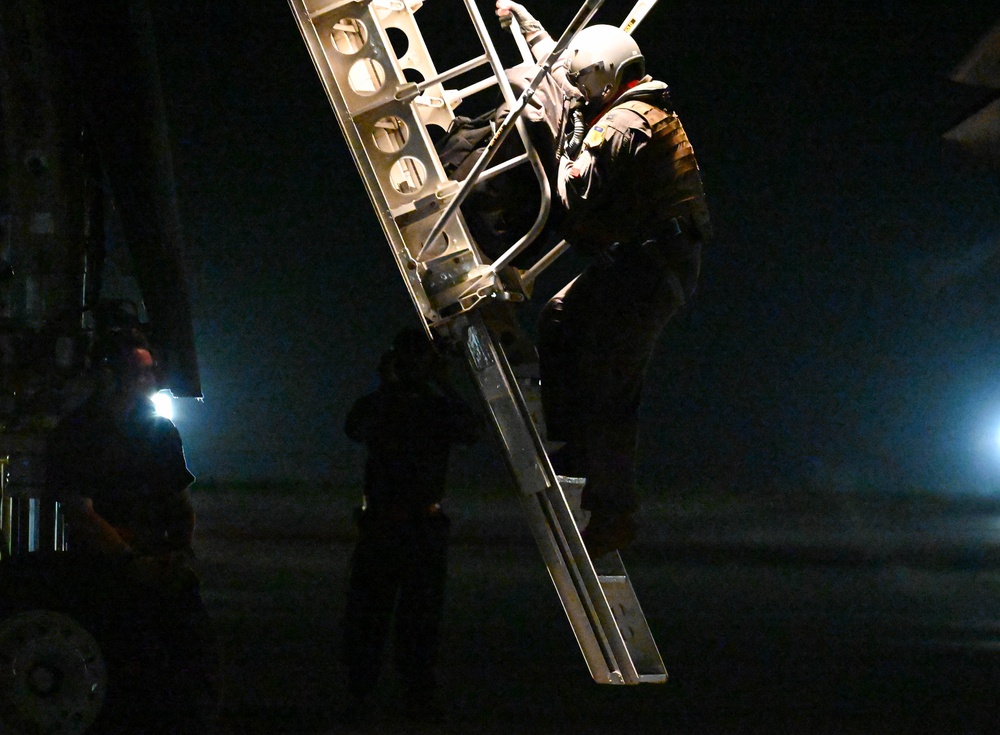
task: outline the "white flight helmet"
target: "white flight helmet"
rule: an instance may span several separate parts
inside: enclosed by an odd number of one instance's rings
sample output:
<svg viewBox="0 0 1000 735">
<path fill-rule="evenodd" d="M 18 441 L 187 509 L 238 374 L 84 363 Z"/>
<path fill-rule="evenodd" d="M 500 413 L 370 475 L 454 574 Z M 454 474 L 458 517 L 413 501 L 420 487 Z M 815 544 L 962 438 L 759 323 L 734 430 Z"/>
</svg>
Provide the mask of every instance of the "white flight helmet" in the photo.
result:
<svg viewBox="0 0 1000 735">
<path fill-rule="evenodd" d="M 569 45 L 565 54 L 568 69 L 567 74 L 569 81 L 581 91 L 588 102 L 609 102 L 613 94 L 621 85 L 624 71 L 637 65 L 636 79 L 644 75 L 644 58 L 631 36 L 615 26 L 598 24 L 586 28 L 577 33 Z"/>
</svg>

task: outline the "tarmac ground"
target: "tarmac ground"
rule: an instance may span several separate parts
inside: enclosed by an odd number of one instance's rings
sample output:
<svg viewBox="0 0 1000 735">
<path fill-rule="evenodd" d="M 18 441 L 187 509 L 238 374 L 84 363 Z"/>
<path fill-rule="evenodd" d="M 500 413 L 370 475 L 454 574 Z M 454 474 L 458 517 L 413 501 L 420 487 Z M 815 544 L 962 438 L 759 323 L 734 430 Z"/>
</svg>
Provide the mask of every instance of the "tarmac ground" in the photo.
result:
<svg viewBox="0 0 1000 735">
<path fill-rule="evenodd" d="M 391 666 L 381 682 L 368 732 L 527 733 L 996 733 L 1000 725 L 1000 507 L 988 502 L 944 502 L 938 498 L 819 496 L 702 497 L 646 503 L 637 542 L 622 555 L 670 676 L 665 685 L 603 686 L 592 681 L 515 497 L 451 504 L 453 530 L 439 677 L 448 715 L 442 724 L 420 726 L 404 718 Z M 199 516 L 197 546 L 204 598 L 216 624 L 223 658 L 222 724 L 228 735 L 336 733 L 350 731 L 341 718 L 346 691 L 337 653 L 348 563 L 354 537 L 350 501 L 341 494 L 315 490 L 215 488 L 195 492 Z"/>
</svg>

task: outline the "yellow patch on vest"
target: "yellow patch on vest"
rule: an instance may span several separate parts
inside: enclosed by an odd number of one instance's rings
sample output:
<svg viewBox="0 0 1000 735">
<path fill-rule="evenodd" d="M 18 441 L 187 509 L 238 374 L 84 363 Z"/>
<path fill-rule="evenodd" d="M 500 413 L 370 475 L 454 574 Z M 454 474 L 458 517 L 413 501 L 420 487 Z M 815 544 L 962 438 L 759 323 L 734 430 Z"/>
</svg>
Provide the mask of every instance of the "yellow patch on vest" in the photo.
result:
<svg viewBox="0 0 1000 735">
<path fill-rule="evenodd" d="M 584 141 L 585 145 L 590 148 L 595 148 L 603 144 L 605 131 L 603 126 L 596 125 L 590 129 Z"/>
</svg>

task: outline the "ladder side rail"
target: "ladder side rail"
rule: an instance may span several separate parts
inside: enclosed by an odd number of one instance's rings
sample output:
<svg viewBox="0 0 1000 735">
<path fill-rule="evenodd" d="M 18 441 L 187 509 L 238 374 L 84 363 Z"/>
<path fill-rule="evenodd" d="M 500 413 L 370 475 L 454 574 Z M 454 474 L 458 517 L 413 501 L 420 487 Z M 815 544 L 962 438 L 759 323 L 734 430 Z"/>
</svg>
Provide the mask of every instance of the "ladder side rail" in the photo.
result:
<svg viewBox="0 0 1000 735">
<path fill-rule="evenodd" d="M 539 274 L 543 271 L 568 249 L 568 245 L 564 239 L 519 277 L 522 286 L 527 292 Z M 545 223 L 536 220 L 537 232 L 534 226 L 523 238 L 519 240 L 505 253 L 498 258 L 491 266 L 491 272 L 496 273 L 510 262 L 534 241 Z M 511 16 L 510 31 L 525 63 L 530 63 L 535 60 L 517 19 Z M 543 170 L 541 174 L 544 178 L 543 186 L 549 197 L 548 210 L 551 211 L 551 185 Z M 492 169 L 485 172 L 480 178 L 485 180 Z M 640 0 L 640 2 L 654 2 L 657 0 Z"/>
<path fill-rule="evenodd" d="M 449 220 L 453 217 L 490 161 L 515 125 L 541 82 L 577 32 L 585 26 L 601 6 L 605 0 L 586 0 L 545 59 L 538 63 L 538 72 L 515 101 L 501 61 L 485 28 L 475 0 L 464 0 L 482 43 L 487 52 L 504 96 L 510 106 L 510 110 L 476 163 L 431 230 L 425 243 L 425 248 L 430 246 L 440 234 Z M 508 251 L 500 258 L 508 261 L 518 253 Z M 531 143 L 522 131 L 522 136 L 526 149 L 531 148 Z M 515 247 L 525 248 L 528 244 L 516 244 Z"/>
<path fill-rule="evenodd" d="M 528 134 L 523 128 L 523 120 L 518 118 L 518 131 L 527 148 L 525 153 L 486 169 L 478 177 L 478 182 L 486 181 L 504 173 L 526 161 L 531 165 L 540 187 L 542 198 L 538 215 L 528 232 L 513 244 L 508 250 L 492 263 L 488 273 L 496 274 L 507 265 L 536 239 L 544 227 L 551 211 L 552 200 L 551 185 L 536 150 L 530 143 Z M 526 61 L 534 61 L 530 57 L 530 51 L 518 26 L 515 22 L 511 27 L 512 33 Z M 466 95 L 483 90 L 498 83 L 496 79 L 491 78 L 460 91 L 456 95 L 459 100 L 463 99 Z M 521 283 L 526 286 L 534 280 L 540 272 L 565 251 L 561 251 L 539 268 L 535 265 L 529 270 L 534 273 L 528 282 L 522 276 Z"/>
<path fill-rule="evenodd" d="M 552 519 L 551 525 L 559 531 L 555 536 L 561 556 L 565 560 L 573 575 L 574 581 L 586 591 L 586 599 L 593 602 L 593 613 L 599 622 L 597 628 L 604 633 L 603 640 L 609 651 L 607 656 L 610 661 L 617 662 L 617 671 L 626 683 L 638 683 L 639 676 L 611 606 L 578 528 L 576 519 L 543 448 L 540 455 L 545 458 L 542 469 L 546 477 L 546 488 L 542 491 L 546 498 L 546 508 Z M 515 383 L 515 399 L 520 406 L 523 416 L 529 416 L 523 397 Z M 539 446 L 543 447 L 541 439 L 532 421 L 526 419 Z M 565 529 L 574 529 L 568 534 Z M 499 344 L 496 349 L 503 350 Z"/>
<path fill-rule="evenodd" d="M 503 370 L 502 360 L 495 341 L 478 314 L 468 314 L 447 325 L 452 337 L 461 348 L 473 373 L 473 377 L 482 397 L 495 421 L 508 463 L 520 490 L 528 496 L 546 490 L 551 481 L 542 472 L 538 449 L 540 438 L 529 427 L 533 425 L 525 422 L 520 407 L 512 400 L 515 385 L 508 368 Z"/>
<path fill-rule="evenodd" d="M 416 84 L 405 79 L 404 68 L 417 70 L 425 80 L 439 77 L 407 4 L 400 2 L 349 2 L 329 4 L 316 11 L 317 0 L 289 0 L 292 10 L 389 243 L 410 296 L 430 337 L 432 325 L 447 321 L 457 312 L 466 311 L 503 289 L 485 264 L 461 216 L 453 217 L 438 237 L 434 250 L 426 253 L 427 233 L 441 209 L 459 185 L 446 176 L 426 126 L 433 123 L 447 128 L 454 116 L 448 104 L 428 104 L 445 98 L 444 88 L 431 90 L 433 98 L 420 95 Z M 394 27 L 404 31 L 411 42 L 411 48 L 400 58 L 392 48 L 386 31 Z"/>
<path fill-rule="evenodd" d="M 525 153 L 484 170 L 477 175 L 477 181 L 485 181 L 495 177 L 527 161 L 530 165 L 539 184 L 541 201 L 538 213 L 530 229 L 506 251 L 490 264 L 483 277 L 492 277 L 509 265 L 514 258 L 534 242 L 545 226 L 552 208 L 552 192 L 550 183 L 539 155 L 531 143 L 522 118 L 518 117 L 515 124 L 526 149 Z M 442 216 L 442 220 L 451 215 L 446 212 Z"/>
<path fill-rule="evenodd" d="M 585 565 L 582 573 L 577 571 L 575 561 L 573 564 L 575 575 L 586 591 L 588 599 L 594 601 L 594 611 L 600 622 L 600 629 L 605 632 L 605 640 L 610 652 L 608 658 L 617 663 L 617 671 L 625 683 L 638 683 L 639 677 L 619 624 L 578 530 L 575 518 L 558 483 L 554 487 L 550 487 L 545 490 L 555 525 L 560 529 L 573 528 L 574 533 L 558 537 L 564 546 L 561 550 L 563 557 L 572 560 L 582 560 Z M 553 474 L 550 464 L 546 462 L 549 472 Z"/>
<path fill-rule="evenodd" d="M 649 13 L 656 4 L 658 0 L 638 0 L 626 16 L 621 25 L 619 26 L 621 30 L 631 35 L 635 29 Z"/>
<path fill-rule="evenodd" d="M 529 462 L 521 457 L 521 469 L 517 475 L 519 487 L 524 495 L 534 495 L 548 531 L 544 533 L 537 523 L 532 525 L 537 541 L 575 632 L 585 624 L 593 636 L 598 647 L 612 676 L 607 679 L 602 667 L 594 663 L 578 633 L 578 638 L 595 680 L 601 683 L 635 684 L 645 681 L 663 681 L 662 675 L 646 676 L 639 672 L 621 626 L 622 622 L 612 608 L 611 601 L 582 539 L 571 507 L 550 462 L 542 440 L 501 344 L 496 340 L 478 317 L 471 327 L 489 338 L 487 348 L 492 354 L 490 361 L 496 363 L 499 373 L 494 379 L 498 384 L 492 394 L 506 397 L 511 416 L 496 422 L 497 427 L 520 435 L 502 438 L 510 456 L 530 454 L 525 451 L 526 440 L 533 448 Z M 623 577 L 644 626 L 645 621 L 618 554 L 613 557 L 614 573 Z M 564 596 L 571 590 L 582 607 L 573 608 Z M 662 670 L 662 664 L 653 642 L 653 656 Z M 492 413 L 497 407 L 495 401 L 488 401 Z"/>
<path fill-rule="evenodd" d="M 530 526 L 584 656 L 595 677 L 607 677 L 604 681 L 614 681 L 609 672 L 615 668 L 613 662 L 608 665 L 610 646 L 602 645 L 603 635 L 598 638 L 599 618 L 593 610 L 586 587 L 578 583 L 579 573 L 571 574 L 572 558 L 567 560 L 564 548 L 556 543 L 552 522 L 553 514 L 546 514 L 543 506 L 547 504 L 546 492 L 555 478 L 545 476 L 538 450 L 540 439 L 530 423 L 523 420 L 523 407 L 518 407 L 513 398 L 520 393 L 514 391 L 509 369 L 489 331 L 476 314 L 456 321 L 449 325 L 465 352 L 476 384 L 492 418 L 508 464 L 532 521 Z"/>
<path fill-rule="evenodd" d="M 372 167 L 368 165 L 365 142 L 355 123 L 348 103 L 335 72 L 334 64 L 328 59 L 326 48 L 317 25 L 326 15 L 346 6 L 353 4 L 353 0 L 332 3 L 311 11 L 306 0 L 288 0 L 317 72 L 322 82 L 355 165 L 363 179 L 366 191 L 376 212 L 389 211 L 390 207 L 380 182 Z M 403 264 L 401 253 L 406 252 L 406 242 L 398 228 L 390 226 L 385 217 L 379 217 L 384 233 L 392 249 L 409 296 L 418 312 L 426 318 L 430 318 L 428 301 L 412 275 Z M 320 60 L 326 60 L 325 66 Z"/>
<path fill-rule="evenodd" d="M 610 655 L 611 647 L 599 622 L 599 618 L 588 596 L 581 593 L 581 587 L 578 583 L 578 574 L 574 574 L 556 540 L 556 532 L 548 503 L 543 494 L 532 496 L 522 496 L 522 503 L 529 520 L 529 524 L 551 580 L 558 593 L 562 608 L 570 624 L 592 679 L 597 683 L 610 684 L 625 684 L 625 679 L 621 676 L 614 658 Z"/>
<path fill-rule="evenodd" d="M 304 8 L 307 19 L 312 20 L 317 17 L 321 16 L 338 9 L 346 5 L 359 2 L 359 0 L 332 0 L 332 1 L 316 7 L 312 9 Z M 385 6 L 385 3 L 380 0 L 375 0 L 372 4 Z"/>
<path fill-rule="evenodd" d="M 530 229 L 490 265 L 489 272 L 493 274 L 498 274 L 500 270 L 509 265 L 514 258 L 532 244 L 545 227 L 551 210 L 552 202 L 552 192 L 549 180 L 539 156 L 534 147 L 526 143 L 528 159 L 539 183 L 542 200 L 539 213 Z M 519 117 L 516 123 L 519 132 L 523 140 L 527 140 L 527 132 L 525 128 L 523 119 Z"/>
<path fill-rule="evenodd" d="M 604 667 L 599 666 L 592 658 L 587 658 L 593 678 L 600 683 L 629 684 L 638 683 L 639 676 L 600 578 L 586 548 L 561 485 L 557 481 L 535 496 L 536 506 L 543 514 L 548 531 L 547 538 L 536 532 L 536 537 L 556 588 L 566 590 L 568 580 L 584 604 L 581 609 L 572 610 L 561 594 L 566 612 L 572 622 L 576 616 L 580 624 L 586 621 L 594 633 L 604 660 Z M 550 477 L 555 479 L 550 463 L 545 461 Z M 546 554 L 547 549 L 556 552 Z"/>
<path fill-rule="evenodd" d="M 540 515 L 532 525 L 536 539 L 575 633 L 596 681 L 603 683 L 637 683 L 639 679 L 621 631 L 581 537 L 569 506 L 545 452 L 543 444 L 502 350 L 481 320 L 469 321 L 462 342 L 474 369 L 489 375 L 489 386 L 481 378 L 474 381 L 480 386 L 505 448 L 511 470 L 523 495 L 534 496 Z M 601 664 L 594 664 L 598 651 L 605 667 L 614 674 L 605 674 Z"/>
<path fill-rule="evenodd" d="M 471 237 L 461 216 L 453 216 L 428 237 L 428 230 L 459 184 L 446 177 L 425 126 L 432 123 L 447 126 L 452 119 L 450 92 L 443 89 L 441 79 L 449 79 L 485 63 L 482 56 L 439 75 L 428 54 L 408 3 L 379 0 L 370 3 L 346 2 L 320 5 L 314 0 L 289 0 L 351 151 L 415 307 L 424 319 L 426 329 L 472 308 L 504 288 Z M 551 192 L 539 159 L 527 156 L 543 189 L 543 202 L 528 238 L 538 237 L 551 208 Z M 385 126 L 385 121 L 396 121 L 404 139 L 389 150 L 370 140 L 372 129 Z M 403 31 L 412 43 L 401 57 L 394 52 L 386 32 L 394 27 Z M 418 70 L 427 82 L 410 82 L 403 76 L 404 67 Z M 394 169 L 405 160 L 407 165 L 399 173 Z M 486 35 L 478 16 L 480 37 Z M 360 77 L 365 88 L 355 85 Z M 497 59 L 493 69 L 502 68 Z M 392 134 L 382 134 L 383 141 Z"/>
<path fill-rule="evenodd" d="M 555 586 L 562 591 L 566 589 L 565 577 L 570 577 L 585 605 L 583 610 L 590 619 L 610 673 L 606 673 L 588 657 L 593 679 L 599 683 L 630 684 L 661 682 L 667 680 L 662 660 L 626 571 L 617 552 L 601 559 L 602 571 L 598 571 L 585 546 L 572 508 L 560 482 L 549 485 L 537 495 L 537 504 L 545 515 L 549 533 L 547 540 L 533 528 Z M 571 609 L 561 591 L 560 595 L 570 621 L 583 613 Z M 565 569 L 560 575 L 554 574 L 553 560 L 558 560 Z M 551 479 L 555 477 L 546 454 L 543 465 Z M 644 640 L 648 645 L 633 648 L 628 641 Z M 546 554 L 548 547 L 555 548 L 556 554 Z M 523 396 L 517 395 L 519 402 L 523 404 Z"/>
<path fill-rule="evenodd" d="M 538 467 L 543 475 L 542 489 L 537 493 L 537 502 L 545 517 L 549 532 L 545 537 L 536 532 L 536 538 L 547 560 L 558 561 L 559 567 L 547 565 L 556 587 L 565 590 L 570 581 L 583 605 L 583 615 L 566 607 L 571 623 L 577 616 L 579 625 L 587 619 L 611 674 L 608 678 L 599 678 L 595 674 L 595 680 L 604 683 L 638 683 L 640 678 L 614 612 L 578 529 L 576 520 L 546 453 L 540 434 L 530 416 L 530 412 L 503 351 L 502 345 L 494 341 L 493 345 L 519 419 L 523 422 L 534 444 Z M 558 577 L 552 571 L 560 567 L 564 573 Z M 588 660 L 593 672 L 601 672 Z M 556 554 L 545 554 L 550 547 Z"/>
<path fill-rule="evenodd" d="M 487 63 L 492 65 L 495 76 L 476 86 L 485 88 L 499 82 L 508 101 L 514 96 L 473 0 L 465 0 L 487 54 L 440 74 L 434 68 L 407 3 L 387 1 L 326 3 L 320 8 L 315 0 L 289 0 L 363 179 L 412 300 L 427 325 L 442 322 L 474 307 L 487 297 L 504 289 L 497 272 L 540 235 L 551 211 L 552 191 L 542 163 L 518 117 L 511 116 L 507 123 L 518 130 L 543 197 L 533 226 L 492 269 L 467 230 L 454 198 L 458 182 L 447 180 L 425 126 L 431 123 L 447 125 L 452 118 L 453 91 L 443 89 L 442 82 Z M 398 120 L 411 139 L 388 151 L 369 140 L 372 125 L 381 126 L 387 120 Z M 402 57 L 394 54 L 386 30 L 400 28 L 412 42 Z M 364 94 L 355 87 L 357 67 L 366 63 L 371 82 Z M 352 22 L 364 29 L 346 50 L 334 36 L 353 33 Z M 425 80 L 418 84 L 404 79 L 403 68 L 417 69 Z M 412 161 L 402 173 L 387 171 L 393 159 Z M 580 13 L 587 18 L 600 3 L 590 0 L 593 11 Z M 531 96 L 521 99 L 522 111 Z M 494 176 L 504 171 L 502 167 L 489 175 Z M 401 192 L 399 182 L 408 188 Z"/>
</svg>

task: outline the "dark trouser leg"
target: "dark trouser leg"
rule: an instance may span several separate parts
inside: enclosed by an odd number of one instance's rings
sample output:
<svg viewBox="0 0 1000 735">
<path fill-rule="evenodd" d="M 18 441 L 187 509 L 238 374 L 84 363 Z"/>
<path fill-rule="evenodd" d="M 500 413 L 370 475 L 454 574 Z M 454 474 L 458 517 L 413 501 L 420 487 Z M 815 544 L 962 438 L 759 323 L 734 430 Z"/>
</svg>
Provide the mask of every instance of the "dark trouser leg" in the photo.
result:
<svg viewBox="0 0 1000 735">
<path fill-rule="evenodd" d="M 213 731 L 217 714 L 219 687 L 218 655 L 214 627 L 202 601 L 198 576 L 179 559 L 169 564 L 147 559 L 133 563 L 158 565 L 161 577 L 156 584 L 149 580 L 137 582 L 129 569 L 108 567 L 106 579 L 93 581 L 108 592 L 101 595 L 107 606 L 108 626 L 101 639 L 109 664 L 109 705 L 92 728 L 94 733 L 141 733 L 148 735 L 203 735 Z"/>
<path fill-rule="evenodd" d="M 577 328 L 572 308 L 567 312 L 566 297 L 579 279 L 575 279 L 545 305 L 539 319 L 539 366 L 542 389 L 541 395 L 548 439 L 558 441 L 569 442 L 575 439 L 579 424 L 580 409 L 577 404 L 580 399 L 581 390 L 575 379 L 577 375 L 572 366 L 581 359 L 581 346 L 576 339 Z"/>
<path fill-rule="evenodd" d="M 416 521 L 408 532 L 408 551 L 401 583 L 394 638 L 395 667 L 406 684 L 410 697 L 432 692 L 436 689 L 436 668 L 439 640 L 439 632 L 444 600 L 447 569 L 447 550 L 450 522 L 443 512 Z"/>
<path fill-rule="evenodd" d="M 676 285 L 692 279 L 636 250 L 624 254 L 609 267 L 590 266 L 558 297 L 544 309 L 539 330 L 543 401 L 547 422 L 552 414 L 558 435 L 549 437 L 565 440 L 571 457 L 577 457 L 587 480 L 582 503 L 585 509 L 628 513 L 637 507 L 634 469 L 638 412 L 646 366 L 660 332 L 682 302 Z M 697 274 L 696 261 L 688 270 Z"/>
<path fill-rule="evenodd" d="M 165 696 L 172 704 L 171 713 L 165 720 L 173 723 L 167 732 L 195 735 L 212 732 L 217 714 L 219 691 L 219 661 L 214 627 L 201 598 L 199 581 L 192 571 L 181 572 L 186 578 L 183 588 L 170 598 L 160 624 L 167 656 L 167 670 L 165 676 Z"/>
<path fill-rule="evenodd" d="M 398 570 L 398 532 L 364 516 L 361 520 L 361 534 L 352 556 L 348 595 L 343 628 L 343 660 L 348 670 L 348 683 L 351 694 L 358 699 L 364 699 L 374 690 L 381 668 L 382 656 L 400 580 Z"/>
</svg>

